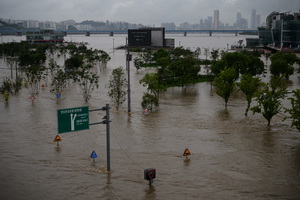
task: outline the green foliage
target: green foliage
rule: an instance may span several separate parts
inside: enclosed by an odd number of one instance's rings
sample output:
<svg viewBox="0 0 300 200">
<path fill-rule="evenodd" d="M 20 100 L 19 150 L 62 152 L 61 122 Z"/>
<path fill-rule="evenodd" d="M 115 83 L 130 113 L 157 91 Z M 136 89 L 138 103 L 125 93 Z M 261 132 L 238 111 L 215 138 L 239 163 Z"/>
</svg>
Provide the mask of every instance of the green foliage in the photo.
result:
<svg viewBox="0 0 300 200">
<path fill-rule="evenodd" d="M 38 46 L 33 46 L 31 47 L 36 47 L 31 49 L 26 49 L 26 51 L 22 52 L 19 53 L 19 65 L 23 67 L 26 67 L 36 65 L 40 65 L 46 61 L 46 50 L 47 46 L 43 45 L 36 45 Z"/>
<path fill-rule="evenodd" d="M 219 61 L 213 63 L 211 67 L 212 73 L 217 76 L 219 75 L 220 71 L 224 69 L 229 67 L 233 67 L 235 69 L 236 77 L 238 77 L 240 73 L 241 74 L 250 74 L 253 76 L 261 74 L 264 72 L 264 64 L 258 57 L 251 54 L 248 54 L 246 50 L 242 52 L 225 53 Z"/>
<path fill-rule="evenodd" d="M 143 60 L 145 64 L 146 62 L 146 64 L 151 62 L 153 60 L 153 56 L 151 52 L 152 51 L 149 51 L 145 50 L 144 52 L 140 54 L 140 55 Z"/>
<path fill-rule="evenodd" d="M 225 101 L 225 106 L 227 109 L 227 103 L 232 92 L 234 87 L 234 83 L 236 79 L 235 70 L 234 68 L 225 68 L 225 69 L 221 71 L 220 75 L 214 79 L 213 84 L 216 88 L 216 91 L 217 95 L 221 96 Z"/>
<path fill-rule="evenodd" d="M 71 49 L 69 49 L 71 57 L 65 61 L 66 71 L 68 77 L 73 79 L 76 82 L 78 82 L 84 98 L 87 103 L 91 97 L 92 91 L 96 88 L 98 88 L 98 81 L 99 77 L 96 73 L 92 72 L 94 65 L 98 62 L 102 64 L 101 68 L 105 68 L 107 63 L 111 58 L 105 51 L 88 49 L 85 45 L 82 45 L 78 47 L 71 46 Z"/>
<path fill-rule="evenodd" d="M 77 70 L 75 75 L 74 77 L 74 81 L 79 83 L 80 88 L 82 91 L 83 97 L 86 103 L 87 102 L 90 100 L 92 93 L 92 91 L 96 88 L 98 88 L 98 82 L 99 78 L 97 74 L 96 74 L 91 71 L 92 67 L 92 65 L 86 64 L 84 64 Z"/>
<path fill-rule="evenodd" d="M 270 124 L 272 117 L 280 112 L 282 107 L 281 103 L 281 99 L 285 97 L 286 89 L 282 82 L 282 77 L 272 77 L 272 78 L 269 83 L 265 84 L 262 90 L 258 92 L 257 92 L 256 96 L 257 106 L 250 108 L 253 112 L 253 114 L 257 113 L 261 113 L 263 116 L 268 122 L 268 126 L 270 126 Z"/>
<path fill-rule="evenodd" d="M 52 83 L 51 92 L 58 94 L 62 92 L 63 88 L 66 87 L 66 82 L 68 78 L 72 78 L 76 82 L 78 82 L 80 87 L 82 90 L 85 101 L 89 100 L 91 96 L 91 91 L 96 87 L 98 87 L 98 76 L 91 70 L 96 63 L 101 63 L 102 67 L 105 67 L 107 62 L 112 58 L 104 51 L 98 50 L 88 49 L 85 45 L 77 46 L 73 44 L 57 46 L 54 44 L 31 44 L 27 42 L 22 42 L 20 43 L 10 43 L 0 44 L 0 53 L 6 56 L 9 56 L 13 58 L 18 58 L 19 64 L 25 70 L 26 76 L 25 85 L 29 87 L 29 92 L 32 97 L 39 92 L 40 84 L 41 79 L 45 78 L 50 72 Z M 46 73 L 46 68 L 40 65 L 46 61 L 46 52 L 53 54 L 56 50 L 63 54 L 68 53 L 72 56 L 65 61 L 65 71 L 52 60 L 50 60 L 49 67 Z M 21 76 L 18 79 L 18 84 L 14 84 L 12 88 L 18 85 L 20 87 L 22 83 Z"/>
<path fill-rule="evenodd" d="M 179 58 L 186 57 L 184 58 L 189 57 L 194 57 L 194 52 L 193 52 L 189 49 L 185 49 L 181 46 L 182 47 L 178 47 L 174 49 L 170 52 L 170 56 L 172 60 L 178 60 Z M 167 57 L 166 55 L 165 57 Z"/>
<path fill-rule="evenodd" d="M 270 57 L 271 62 L 270 69 L 271 73 L 275 76 L 285 75 L 285 78 L 288 79 L 290 75 L 291 75 L 294 73 L 294 69 L 292 65 L 297 61 L 297 57 L 295 53 L 289 53 L 277 52 Z"/>
<path fill-rule="evenodd" d="M 45 67 L 37 65 L 33 65 L 26 68 L 26 81 L 28 85 L 29 89 L 29 92 L 31 96 L 35 96 L 39 92 L 40 84 L 41 79 L 44 77 Z"/>
<path fill-rule="evenodd" d="M 215 50 L 216 49 L 212 49 L 211 54 L 211 59 L 214 61 L 218 60 L 219 56 L 219 49 Z"/>
<path fill-rule="evenodd" d="M 0 87 L 0 93 L 3 94 L 8 93 L 12 93 L 12 84 L 10 79 L 9 78 L 5 78 L 3 81 L 1 86 Z"/>
<path fill-rule="evenodd" d="M 23 82 L 23 76 L 22 78 L 19 74 L 16 80 L 16 81 L 11 80 L 11 85 L 12 93 L 15 94 L 22 88 Z"/>
<path fill-rule="evenodd" d="M 167 57 L 169 57 L 169 51 L 168 51 L 164 49 L 159 49 L 153 53 L 153 60 L 156 61 L 160 58 Z"/>
<path fill-rule="evenodd" d="M 75 73 L 76 73 L 77 70 L 82 66 L 83 66 L 84 62 L 83 57 L 82 55 L 72 55 L 70 58 L 65 61 L 66 72 L 70 74 L 71 75 Z"/>
<path fill-rule="evenodd" d="M 113 70 L 108 83 L 105 87 L 109 89 L 108 94 L 108 96 L 112 99 L 115 104 L 116 109 L 119 110 L 119 107 L 123 104 L 126 99 L 126 94 L 127 94 L 126 90 L 128 85 L 127 82 L 126 76 L 123 68 L 121 67 L 119 67 Z"/>
<path fill-rule="evenodd" d="M 133 52 L 142 52 L 144 50 L 142 48 L 138 47 L 134 48 L 130 48 L 130 51 Z"/>
<path fill-rule="evenodd" d="M 147 108 L 147 109 L 151 110 L 153 109 L 153 105 L 158 106 L 159 104 L 159 98 L 153 94 L 151 94 L 147 92 L 145 94 L 144 92 L 144 96 L 143 94 L 141 105 L 143 109 Z"/>
<path fill-rule="evenodd" d="M 290 108 L 285 108 L 285 112 L 289 113 L 291 115 L 288 117 L 284 118 L 284 120 L 288 118 L 292 119 L 292 123 L 291 126 L 295 126 L 299 132 L 300 130 L 300 89 L 296 89 L 298 90 L 293 90 L 293 96 L 292 98 L 288 98 L 291 102 L 292 107 Z"/>
<path fill-rule="evenodd" d="M 252 100 L 255 97 L 255 93 L 259 90 L 258 89 L 262 84 L 262 83 L 258 77 L 252 77 L 252 76 L 248 74 L 244 74 L 242 77 L 240 82 L 236 84 L 239 88 L 238 92 L 239 91 L 242 91 L 245 95 L 247 102 L 247 107 L 245 111 L 245 116 L 247 116 Z"/>
<path fill-rule="evenodd" d="M 252 55 L 248 55 L 248 61 L 247 65 L 243 66 L 241 66 L 240 71 L 241 74 L 249 74 L 253 76 L 259 75 L 263 73 L 264 71 L 264 65 L 263 61 L 261 61 L 259 57 Z"/>
<path fill-rule="evenodd" d="M 107 63 L 107 62 L 111 60 L 111 58 L 108 53 L 102 50 L 99 50 L 97 51 L 99 58 L 98 57 L 99 61 L 103 64 L 101 65 L 105 65 L 105 68 Z"/>
<path fill-rule="evenodd" d="M 182 87 L 186 87 L 193 84 L 197 83 L 198 78 L 198 74 L 200 70 L 200 66 L 197 63 L 194 58 L 190 57 L 184 57 L 174 61 L 170 64 L 170 71 L 172 71 L 172 75 L 171 76 L 176 80 L 177 78 L 180 82 L 180 86 Z"/>
<path fill-rule="evenodd" d="M 56 68 L 55 74 L 52 79 L 51 88 L 50 92 L 51 92 L 57 95 L 57 94 L 61 95 L 63 90 L 66 86 L 66 85 L 68 78 L 67 74 L 63 71 L 63 69 L 58 68 L 57 70 Z"/>
<path fill-rule="evenodd" d="M 147 90 L 151 92 L 149 93 L 156 95 L 154 96 L 158 96 L 160 92 L 166 91 L 167 88 L 162 84 L 160 83 L 159 78 L 157 73 L 146 73 L 144 77 L 138 82 L 141 84 L 143 84 L 144 87 L 147 87 Z"/>
<path fill-rule="evenodd" d="M 6 102 L 8 102 L 9 97 L 9 93 L 7 92 L 6 91 L 3 95 Z"/>
<path fill-rule="evenodd" d="M 143 62 L 139 59 L 136 59 L 137 66 L 141 66 L 144 67 L 149 65 L 153 66 L 157 68 L 157 73 L 146 73 L 144 77 L 140 80 L 140 84 L 143 84 L 147 89 L 150 95 L 154 95 L 157 100 L 157 105 L 158 103 L 159 93 L 167 90 L 167 87 L 179 86 L 180 87 L 186 87 L 196 83 L 203 79 L 199 78 L 198 74 L 200 71 L 200 63 L 198 59 L 201 52 L 200 48 L 194 52 L 189 49 L 185 49 L 182 47 L 178 47 L 171 51 L 160 49 L 154 52 L 151 57 L 153 58 L 154 63 L 145 64 L 141 64 L 137 62 Z M 147 99 L 151 99 L 147 93 Z"/>
<path fill-rule="evenodd" d="M 135 58 L 134 59 L 134 66 L 136 67 L 137 71 L 141 68 L 144 63 L 142 58 L 141 57 L 137 57 Z"/>
</svg>

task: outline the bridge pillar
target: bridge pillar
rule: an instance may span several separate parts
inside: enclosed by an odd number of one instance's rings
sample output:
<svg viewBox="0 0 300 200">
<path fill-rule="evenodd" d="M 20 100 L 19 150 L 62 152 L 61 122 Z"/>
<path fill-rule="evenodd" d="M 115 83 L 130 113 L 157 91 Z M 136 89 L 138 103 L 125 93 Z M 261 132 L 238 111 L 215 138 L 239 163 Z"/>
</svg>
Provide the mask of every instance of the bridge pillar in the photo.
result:
<svg viewBox="0 0 300 200">
<path fill-rule="evenodd" d="M 90 36 L 90 32 L 86 32 L 85 35 L 86 36 Z"/>
<path fill-rule="evenodd" d="M 210 30 L 209 32 L 209 36 L 212 36 L 212 31 Z"/>
<path fill-rule="evenodd" d="M 187 34 L 186 30 L 184 33 L 184 36 L 188 35 Z"/>
<path fill-rule="evenodd" d="M 114 32 L 110 32 L 109 35 L 110 36 L 114 36 Z"/>
</svg>

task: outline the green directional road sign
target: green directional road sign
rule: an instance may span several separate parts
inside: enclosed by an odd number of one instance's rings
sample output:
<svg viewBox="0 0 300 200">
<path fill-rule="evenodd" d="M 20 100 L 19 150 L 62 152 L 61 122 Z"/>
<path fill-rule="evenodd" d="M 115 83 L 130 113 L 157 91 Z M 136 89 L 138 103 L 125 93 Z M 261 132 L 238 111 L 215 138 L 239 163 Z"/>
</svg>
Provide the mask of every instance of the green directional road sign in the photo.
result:
<svg viewBox="0 0 300 200">
<path fill-rule="evenodd" d="M 58 130 L 58 134 L 63 133 L 77 131 L 82 130 L 89 129 L 89 107 L 87 106 L 85 107 L 78 107 L 74 108 L 62 109 L 57 110 Z"/>
</svg>

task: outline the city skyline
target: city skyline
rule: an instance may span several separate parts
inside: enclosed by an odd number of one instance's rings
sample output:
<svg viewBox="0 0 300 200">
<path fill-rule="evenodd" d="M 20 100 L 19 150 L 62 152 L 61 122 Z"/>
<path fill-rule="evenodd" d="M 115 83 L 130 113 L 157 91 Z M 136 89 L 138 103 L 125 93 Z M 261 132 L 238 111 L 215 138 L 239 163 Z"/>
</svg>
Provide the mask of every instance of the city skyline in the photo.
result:
<svg viewBox="0 0 300 200">
<path fill-rule="evenodd" d="M 300 4 L 299 0 L 263 0 L 254 0 L 250 1 L 246 0 L 169 0 L 162 1 L 156 0 L 143 1 L 139 0 L 104 0 L 100 1 L 92 0 L 83 1 L 79 0 L 69 0 L 61 1 L 55 0 L 42 2 L 35 0 L 27 0 L 26 2 L 19 0 L 9 0 L 11 1 L 0 0 L 0 18 L 19 20 L 27 20 L 54 21 L 58 22 L 73 19 L 77 22 L 86 20 L 103 21 L 123 21 L 151 26 L 159 26 L 163 23 L 168 23 L 172 22 L 178 25 L 185 22 L 194 23 L 199 23 L 201 19 L 205 19 L 209 16 L 214 16 L 214 11 L 219 9 L 219 20 L 227 24 L 234 24 L 236 21 L 236 15 L 239 11 L 251 26 L 251 13 L 254 8 L 264 22 L 267 15 L 273 11 L 286 12 L 295 12 L 299 10 Z"/>
</svg>

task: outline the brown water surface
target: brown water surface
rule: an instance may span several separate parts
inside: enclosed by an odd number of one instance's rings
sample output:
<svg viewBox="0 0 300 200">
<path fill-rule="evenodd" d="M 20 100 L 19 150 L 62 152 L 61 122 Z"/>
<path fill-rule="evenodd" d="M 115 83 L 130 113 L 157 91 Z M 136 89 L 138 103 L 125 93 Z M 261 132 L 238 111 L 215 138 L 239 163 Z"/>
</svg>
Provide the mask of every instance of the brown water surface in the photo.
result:
<svg viewBox="0 0 300 200">
<path fill-rule="evenodd" d="M 271 126 L 267 128 L 267 121 L 260 115 L 252 115 L 244 116 L 246 102 L 242 94 L 234 93 L 229 100 L 228 109 L 224 108 L 224 102 L 215 92 L 209 83 L 200 83 L 184 91 L 180 88 L 171 88 L 161 96 L 159 107 L 145 115 L 140 105 L 142 96 L 146 89 L 138 83 L 145 73 L 154 70 L 142 69 L 138 72 L 132 67 L 131 74 L 132 104 L 131 113 L 127 114 L 127 102 L 125 102 L 119 112 L 115 110 L 107 95 L 106 84 L 113 69 L 121 65 L 125 66 L 125 52 L 120 50 L 111 54 L 112 60 L 108 65 L 107 69 L 100 73 L 100 88 L 94 92 L 90 103 L 85 103 L 77 86 L 71 83 L 57 102 L 55 95 L 49 92 L 49 85 L 41 90 L 33 104 L 25 87 L 20 93 L 10 98 L 7 105 L 0 96 L 0 199 L 172 199 L 300 199 L 300 134 L 295 128 L 291 128 L 289 120 L 282 122 L 283 114 L 276 115 L 271 122 Z M 91 109 L 103 107 L 106 103 L 110 103 L 112 108 L 110 112 L 111 121 L 111 173 L 106 172 L 106 132 L 105 125 L 91 126 L 89 130 L 60 134 L 62 140 L 58 147 L 53 141 L 57 133 L 57 109 L 87 106 Z M 107 36 L 92 37 L 68 36 L 69 40 L 87 40 L 95 48 L 109 50 L 112 38 Z M 143 178 L 145 169 L 154 167 L 157 173 L 151 188 Z M 200 39 L 203 43 L 210 37 L 184 37 L 175 36 L 184 46 Z M 291 76 L 288 82 L 289 90 L 299 88 L 299 74 Z M 106 112 L 101 111 L 90 113 L 90 122 L 101 121 Z M 238 38 L 221 35 L 211 39 L 216 42 L 238 39 Z M 115 45 L 122 43 L 124 36 L 114 36 Z M 183 157 L 184 148 L 189 148 L 191 155 L 187 158 Z M 98 156 L 94 163 L 90 156 L 94 150 Z M 1 78 L 10 71 L 3 70 Z M 289 101 L 284 99 L 284 105 L 289 106 Z M 1 66 L 7 67 L 2 59 Z M 61 64 L 63 58 L 56 58 Z"/>
</svg>

